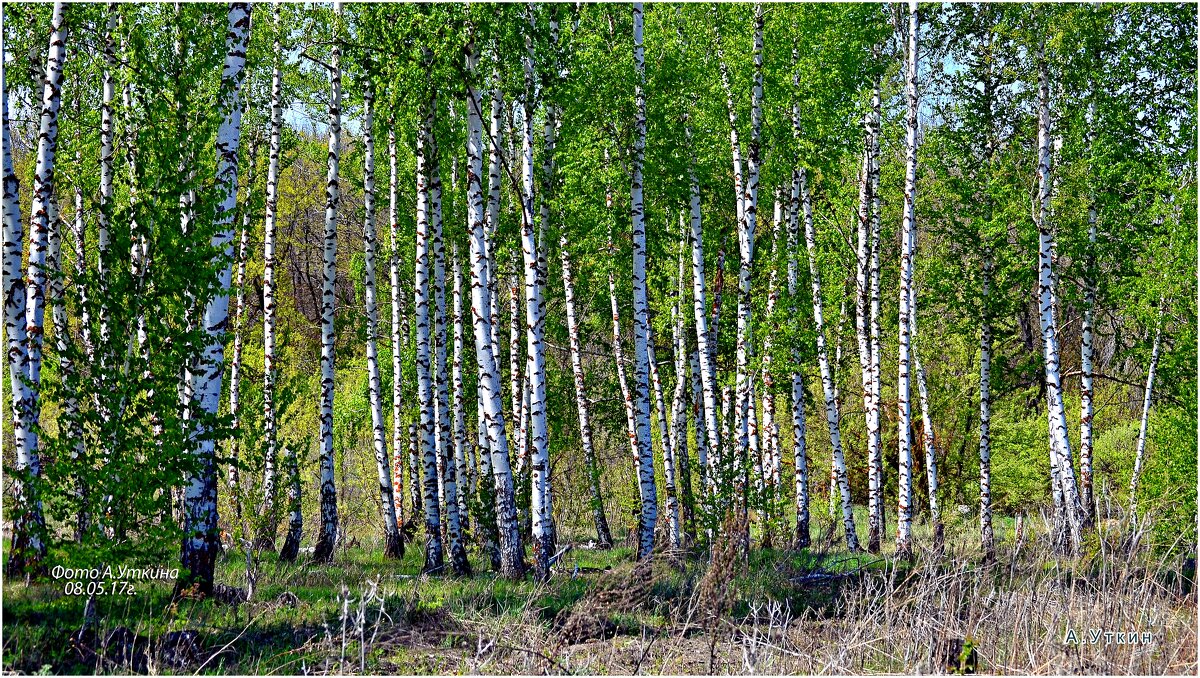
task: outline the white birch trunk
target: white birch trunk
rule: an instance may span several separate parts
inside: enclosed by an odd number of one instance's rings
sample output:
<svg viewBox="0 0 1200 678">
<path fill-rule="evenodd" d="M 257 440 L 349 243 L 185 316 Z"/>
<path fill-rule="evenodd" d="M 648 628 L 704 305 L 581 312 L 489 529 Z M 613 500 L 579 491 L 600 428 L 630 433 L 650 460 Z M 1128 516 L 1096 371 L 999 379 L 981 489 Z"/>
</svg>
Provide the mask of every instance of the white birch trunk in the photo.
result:
<svg viewBox="0 0 1200 678">
<path fill-rule="evenodd" d="M 3 97 L 3 161 L 4 165 L 3 226 L 4 243 L 3 260 L 3 278 L 7 366 L 10 388 L 11 418 L 15 451 L 15 469 L 19 472 L 31 472 L 31 459 L 28 446 L 29 426 L 25 406 L 31 399 L 26 378 L 26 285 L 22 269 L 24 246 L 24 232 L 20 209 L 19 182 L 14 170 L 11 149 L 7 93 L 4 88 Z M 39 553 L 40 536 L 27 529 L 21 535 L 30 550 L 29 560 L 37 559 Z M 13 503 L 23 507 L 30 501 L 37 501 L 33 493 L 24 491 L 25 485 L 18 482 L 14 487 Z M 15 566 L 11 571 L 15 576 L 22 573 Z M 23 524 L 28 525 L 29 519 L 22 518 Z"/>
<path fill-rule="evenodd" d="M 1131 477 L 1129 490 L 1130 504 L 1130 516 L 1136 522 L 1138 518 L 1137 495 L 1146 455 L 1146 444 L 1150 410 L 1152 400 L 1153 388 L 1157 365 L 1161 354 L 1163 327 L 1165 320 L 1165 306 L 1160 298 L 1161 313 L 1155 334 L 1150 365 L 1147 371 L 1138 438 L 1136 442 L 1134 467 Z"/>
<path fill-rule="evenodd" d="M 764 337 L 761 370 L 764 393 L 762 407 L 763 414 L 762 429 L 765 440 L 763 451 L 763 480 L 769 491 L 763 499 L 769 527 L 774 518 L 775 501 L 780 482 L 780 464 L 778 438 L 778 427 L 775 420 L 774 378 L 772 372 L 772 354 L 773 338 L 779 329 L 776 311 L 779 296 L 778 285 L 778 262 L 780 227 L 783 219 L 782 203 L 776 191 L 773 208 L 771 257 L 769 263 L 766 315 L 772 330 Z M 770 529 L 763 539 L 769 544 Z"/>
<path fill-rule="evenodd" d="M 27 270 L 25 285 L 25 341 L 23 373 L 27 382 L 21 405 L 24 428 L 24 446 L 18 449 L 16 470 L 27 475 L 28 483 L 22 483 L 16 494 L 19 509 L 13 525 L 13 545 L 8 567 L 9 573 L 20 574 L 27 568 L 38 569 L 46 550 L 43 535 L 45 524 L 37 486 L 41 473 L 39 441 L 41 398 L 40 394 L 45 305 L 48 285 L 47 258 L 52 212 L 56 212 L 54 201 L 55 167 L 65 52 L 62 2 L 56 2 L 53 9 L 50 40 L 43 82 L 30 223 Z"/>
<path fill-rule="evenodd" d="M 691 254 L 693 285 L 693 309 L 697 342 L 698 378 L 703 396 L 697 400 L 702 407 L 701 419 L 706 433 L 707 453 L 698 436 L 698 457 L 706 495 L 710 496 L 716 491 L 715 462 L 720 456 L 720 437 L 715 364 L 715 344 L 710 327 L 705 275 L 700 187 L 696 176 L 694 159 L 689 159 L 688 169 L 690 189 L 689 206 L 690 210 Z"/>
<path fill-rule="evenodd" d="M 553 549 L 550 507 L 548 436 L 546 413 L 546 376 L 543 309 L 540 273 L 542 265 L 534 219 L 535 193 L 534 176 L 533 139 L 535 82 L 533 41 L 531 34 L 526 34 L 525 85 L 522 148 L 522 224 L 521 239 L 524 269 L 524 290 L 526 337 L 526 373 L 528 381 L 528 426 L 526 437 L 530 452 L 532 539 L 532 553 L 536 578 L 543 581 L 549 578 L 549 561 Z M 534 14 L 530 5 L 528 19 L 533 30 Z M 552 152 L 552 138 L 551 145 L 545 152 Z"/>
<path fill-rule="evenodd" d="M 991 359 L 993 339 L 990 308 L 991 280 L 993 266 L 990 251 L 986 256 L 983 264 L 981 328 L 980 339 L 980 416 L 979 441 L 980 481 L 980 513 L 981 547 L 985 560 L 990 562 L 995 556 L 995 544 L 991 510 L 990 435 L 991 403 L 990 385 L 991 381 Z"/>
<path fill-rule="evenodd" d="M 249 167 L 243 204 L 241 232 L 236 256 L 237 268 L 234 280 L 235 298 L 233 351 L 230 363 L 230 399 L 229 412 L 232 417 L 233 437 L 230 444 L 231 457 L 227 481 L 237 524 L 242 525 L 242 503 L 239 466 L 240 450 L 240 424 L 241 418 L 240 399 L 241 368 L 244 339 L 242 329 L 245 309 L 246 262 L 249 255 L 252 192 L 256 173 L 256 149 L 252 144 L 248 154 Z"/>
<path fill-rule="evenodd" d="M 674 355 L 675 387 L 672 402 L 670 438 L 677 469 L 676 474 L 681 496 L 681 521 L 683 525 L 683 543 L 688 546 L 695 540 L 694 521 L 694 496 L 692 490 L 691 465 L 687 434 L 688 428 L 687 401 L 692 383 L 687 348 L 684 311 L 681 306 L 684 302 L 686 284 L 689 227 L 681 210 L 679 217 L 680 237 L 677 264 L 676 284 L 671 312 Z M 703 444 L 703 436 L 698 440 Z"/>
<path fill-rule="evenodd" d="M 238 156 L 241 133 L 241 93 L 250 27 L 251 10 L 248 3 L 231 3 L 229 7 L 225 62 L 222 74 L 219 107 L 223 117 L 215 139 L 218 160 L 217 181 L 222 201 L 218 209 L 212 247 L 231 259 L 233 234 L 232 224 L 237 200 Z M 186 510 L 181 564 L 190 574 L 176 581 L 177 591 L 191 586 L 201 595 L 212 595 L 215 561 L 219 548 L 217 514 L 216 441 L 206 436 L 203 423 L 193 429 L 192 451 L 197 457 L 197 470 L 191 474 L 186 491 Z M 218 292 L 206 306 L 202 324 L 208 338 L 200 364 L 196 390 L 197 406 L 209 416 L 215 416 L 219 408 L 224 357 L 223 333 L 228 321 L 228 292 L 231 275 L 230 265 L 225 264 L 218 275 Z"/>
<path fill-rule="evenodd" d="M 391 250 L 389 261 L 391 325 L 392 413 L 392 438 L 393 470 L 392 477 L 393 499 L 396 509 L 397 522 L 402 526 L 403 486 L 404 449 L 407 441 L 402 412 L 403 408 L 402 390 L 404 341 L 407 337 L 406 327 L 402 330 L 402 317 L 404 313 L 404 292 L 401 287 L 400 272 L 400 239 L 399 228 L 397 148 L 393 119 L 389 117 L 388 145 L 389 161 L 389 226 L 391 242 Z"/>
<path fill-rule="evenodd" d="M 1038 54 L 1039 103 L 1038 128 L 1038 198 L 1035 213 L 1039 236 L 1039 311 L 1044 349 L 1044 362 L 1052 454 L 1056 467 L 1052 476 L 1057 477 L 1063 499 L 1064 523 L 1068 529 L 1069 547 L 1072 551 L 1078 546 L 1080 538 L 1079 512 L 1080 508 L 1072 465 L 1072 455 L 1067 431 L 1061 379 L 1059 351 L 1055 313 L 1055 279 L 1053 269 L 1054 234 L 1049 219 L 1051 196 L 1049 83 L 1044 55 Z"/>
<path fill-rule="evenodd" d="M 922 441 L 925 461 L 930 517 L 934 532 L 934 544 L 936 550 L 940 550 L 943 544 L 944 528 L 941 519 L 938 497 L 938 479 L 934 429 L 930 413 L 928 393 L 925 372 L 919 356 L 917 336 L 918 329 L 915 285 L 910 285 L 910 318 L 911 356 L 917 380 L 918 394 L 922 420 Z"/>
<path fill-rule="evenodd" d="M 435 412 L 437 467 L 439 472 L 438 484 L 440 504 L 445 514 L 444 539 L 449 550 L 452 570 L 455 575 L 471 575 L 471 570 L 463 541 L 458 505 L 458 480 L 455 466 L 449 396 L 447 348 L 449 343 L 446 316 L 445 254 L 442 213 L 442 181 L 440 175 L 439 146 L 430 132 L 429 161 L 430 172 L 429 195 L 430 225 L 432 233 L 434 316 L 433 337 L 436 408 Z"/>
<path fill-rule="evenodd" d="M 906 83 L 908 109 L 907 114 L 907 153 L 901 245 L 900 276 L 900 295 L 898 395 L 899 501 L 896 543 L 898 557 L 907 558 L 911 556 L 911 543 L 913 464 L 911 429 L 910 345 L 913 296 L 912 292 L 916 225 L 915 217 L 917 119 L 918 98 L 916 81 L 919 20 L 915 1 L 909 1 L 908 53 Z"/>
<path fill-rule="evenodd" d="M 655 354 L 652 329 L 648 323 L 647 348 L 651 379 L 654 395 L 660 441 L 662 445 L 665 498 L 669 531 L 668 536 L 670 548 L 679 548 L 681 541 L 679 501 L 678 501 L 675 474 L 675 459 L 661 382 Z"/>
<path fill-rule="evenodd" d="M 648 350 L 649 326 L 646 269 L 646 231 L 642 176 L 646 137 L 645 65 L 643 44 L 643 4 L 637 1 L 633 5 L 633 36 L 635 79 L 634 145 L 632 155 L 631 207 L 632 229 L 633 309 L 635 382 L 634 387 L 638 461 L 639 493 L 641 504 L 637 556 L 639 560 L 650 557 L 654 544 L 654 527 L 659 513 L 651 442 L 650 419 L 650 383 Z"/>
<path fill-rule="evenodd" d="M 807 454 L 807 432 L 805 408 L 803 375 L 800 371 L 800 357 L 798 349 L 794 349 L 792 354 L 793 370 L 791 376 L 791 412 L 793 433 L 794 485 L 796 520 L 793 544 L 795 548 L 806 548 L 810 542 L 810 508 Z M 801 172 L 793 169 L 788 218 L 788 293 L 790 304 L 789 310 L 794 326 L 799 313 L 795 303 L 799 295 L 799 212 L 801 196 Z M 792 113 L 794 134 L 798 139 L 800 132 L 798 103 L 793 103 Z M 792 83 L 798 86 L 798 73 Z M 797 58 L 794 50 L 793 59 Z"/>
<path fill-rule="evenodd" d="M 419 431 L 420 455 L 423 460 L 423 498 L 426 533 L 426 542 L 423 572 L 440 573 L 444 566 L 438 495 L 439 484 L 436 456 L 436 417 L 437 399 L 434 390 L 431 359 L 433 349 L 431 335 L 431 282 L 432 200 L 429 174 L 431 162 L 429 154 L 432 150 L 432 132 L 435 100 L 431 99 L 424 104 L 423 118 L 417 140 L 417 153 L 416 243 L 414 285 L 415 291 L 417 397 L 419 416 Z"/>
<path fill-rule="evenodd" d="M 328 157 L 324 235 L 321 334 L 320 467 L 320 503 L 321 525 L 313 556 L 316 562 L 328 562 L 332 560 L 339 530 L 339 522 L 334 471 L 333 425 L 334 377 L 334 331 L 337 231 L 337 211 L 339 202 L 338 166 L 340 154 L 341 118 L 341 90 L 340 47 L 336 42 L 331 50 L 330 65 L 331 98 L 328 106 L 329 126 Z M 340 21 L 341 3 L 335 3 L 336 21 Z"/>
<path fill-rule="evenodd" d="M 841 444 L 839 408 L 824 333 L 823 307 L 820 276 L 817 260 L 815 231 L 812 216 L 811 199 L 807 185 L 807 172 L 802 168 L 799 173 L 799 182 L 812 291 L 814 323 L 816 335 L 817 352 L 825 403 L 825 412 L 831 443 L 834 473 L 840 497 L 848 550 L 855 552 L 859 549 L 855 526 L 845 461 Z"/>
<path fill-rule="evenodd" d="M 870 312 L 874 276 L 877 272 L 871 263 L 878 261 L 877 245 L 873 236 L 875 188 L 877 181 L 877 165 L 875 159 L 877 129 L 873 110 L 864 117 L 866 133 L 859 188 L 858 231 L 855 304 L 856 318 L 855 325 L 863 389 L 863 397 L 867 431 L 868 477 L 868 514 L 869 518 L 868 551 L 878 554 L 883 533 L 882 480 L 882 450 L 877 448 L 878 432 L 872 429 L 872 422 L 878 427 L 878 414 L 875 400 L 874 365 L 875 358 L 870 335 L 872 318 Z M 873 101 L 878 101 L 879 93 L 876 87 L 873 93 Z"/>
<path fill-rule="evenodd" d="M 463 353 L 464 339 L 462 295 L 462 278 L 457 243 L 453 243 L 451 256 L 453 285 L 452 310 L 453 342 L 452 377 L 452 417 L 454 460 L 456 471 L 458 510 L 461 531 L 468 529 L 469 512 L 468 499 L 472 491 L 470 487 L 470 472 L 467 461 L 467 434 L 465 420 L 465 392 L 463 378 Z"/>
<path fill-rule="evenodd" d="M 613 542 L 604 509 L 600 478 L 600 469 L 597 461 L 593 442 L 589 401 L 587 395 L 581 356 L 581 344 L 575 310 L 575 299 L 568 240 L 564 231 L 559 242 L 570 353 L 581 439 L 588 479 L 589 501 L 597 534 L 597 543 L 600 548 L 611 548 Z"/>
<path fill-rule="evenodd" d="M 1094 370 L 1093 364 L 1094 330 L 1094 316 L 1096 300 L 1096 260 L 1095 251 L 1097 236 L 1097 211 L 1094 202 L 1088 209 L 1088 247 L 1085 266 L 1085 295 L 1081 331 L 1081 405 L 1080 428 L 1080 486 L 1084 525 L 1090 525 L 1094 522 L 1093 465 Z"/>
<path fill-rule="evenodd" d="M 487 233 L 482 182 L 482 124 L 480 113 L 481 98 L 471 82 L 478 59 L 473 43 L 469 43 L 467 51 L 468 94 L 467 177 L 467 218 L 470 229 L 471 307 L 479 380 L 478 389 L 484 417 L 480 424 L 487 441 L 485 458 L 491 471 L 496 528 L 501 573 L 510 579 L 523 575 L 523 556 L 516 516 L 513 480 L 509 459 L 509 451 L 502 408 L 501 379 L 497 351 L 497 337 L 494 324 L 498 319 L 493 301 L 494 286 L 491 278 L 496 272 Z M 495 204 L 489 194 L 488 212 L 493 225 L 498 219 L 499 182 L 499 158 L 498 137 L 499 121 L 498 98 L 493 97 L 491 152 L 494 163 L 489 181 L 494 190 Z"/>
<path fill-rule="evenodd" d="M 369 84 L 364 91 L 363 144 L 364 152 L 364 296 L 367 323 L 366 350 L 369 400 L 372 426 L 372 439 L 378 475 L 381 518 L 384 524 L 384 555 L 388 558 L 403 558 L 404 548 L 399 530 L 391 477 L 391 468 L 386 441 L 377 344 L 379 325 L 375 267 L 376 247 L 375 147 L 373 131 L 374 92 Z"/>
<path fill-rule="evenodd" d="M 268 169 L 265 205 L 263 287 L 263 330 L 264 352 L 263 397 L 263 446 L 264 450 L 263 497 L 260 516 L 263 520 L 257 540 L 260 548 L 274 550 L 277 523 L 276 498 L 277 422 L 275 404 L 275 386 L 278 375 L 275 360 L 275 322 L 276 312 L 274 267 L 275 263 L 275 246 L 282 125 L 282 70 L 278 56 L 273 61 Z M 282 30 L 279 5 L 274 5 L 273 12 L 276 34 Z M 275 54 L 281 55 L 282 47 L 278 36 L 274 42 Z"/>
<path fill-rule="evenodd" d="M 639 464 L 640 456 L 634 400 L 632 392 L 629 387 L 626 371 L 626 360 L 622 343 L 619 310 L 617 299 L 614 273 L 611 268 L 608 275 L 609 296 L 612 318 L 614 363 L 626 418 L 626 432 L 635 464 Z M 610 251 L 614 251 L 610 242 Z"/>
</svg>

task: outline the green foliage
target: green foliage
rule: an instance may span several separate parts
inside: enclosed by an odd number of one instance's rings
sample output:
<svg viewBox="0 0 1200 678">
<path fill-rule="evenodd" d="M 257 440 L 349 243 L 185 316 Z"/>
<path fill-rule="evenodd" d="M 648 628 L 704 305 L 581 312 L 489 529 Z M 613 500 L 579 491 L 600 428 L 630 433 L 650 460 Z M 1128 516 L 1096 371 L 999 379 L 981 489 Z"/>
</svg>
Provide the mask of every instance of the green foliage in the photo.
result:
<svg viewBox="0 0 1200 678">
<path fill-rule="evenodd" d="M 1188 490 L 1197 479 L 1197 439 L 1195 433 L 1195 420 L 1184 408 L 1162 407 L 1151 416 L 1147 463 L 1144 479 L 1140 487 L 1139 506 L 1144 503 L 1155 514 L 1152 534 L 1153 542 L 1158 549 L 1170 552 L 1194 553 L 1197 541 L 1196 522 L 1197 511 L 1196 494 Z"/>
</svg>

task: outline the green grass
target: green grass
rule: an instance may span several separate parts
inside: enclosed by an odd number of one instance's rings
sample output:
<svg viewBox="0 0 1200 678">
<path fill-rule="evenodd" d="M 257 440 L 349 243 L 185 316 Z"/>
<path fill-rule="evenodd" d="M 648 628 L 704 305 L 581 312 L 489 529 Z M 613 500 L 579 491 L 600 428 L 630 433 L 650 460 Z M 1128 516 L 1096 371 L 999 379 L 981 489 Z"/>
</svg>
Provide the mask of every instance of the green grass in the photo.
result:
<svg viewBox="0 0 1200 678">
<path fill-rule="evenodd" d="M 478 553 L 470 555 L 474 577 L 421 576 L 421 549 L 409 547 L 402 561 L 385 560 L 375 544 L 337 552 L 334 564 L 282 563 L 270 552 L 257 559 L 257 588 L 251 602 L 235 607 L 209 600 L 173 602 L 171 582 L 140 581 L 135 596 L 97 598 L 98 626 L 102 638 L 121 626 L 152 642 L 170 631 L 195 630 L 201 634 L 201 656 L 209 659 L 205 666 L 188 665 L 185 672 L 265 674 L 319 670 L 388 673 L 436 673 L 460 670 L 473 654 L 476 640 L 533 632 L 543 643 L 591 591 L 629 588 L 632 553 L 626 547 L 605 551 L 575 549 L 567 553 L 556 576 L 544 585 L 527 578 L 513 582 L 496 576 Z M 946 514 L 946 558 L 938 562 L 921 562 L 932 539 L 932 526 L 922 521 L 913 526 L 918 563 L 894 561 L 894 526 L 890 525 L 882 554 L 847 554 L 840 540 L 828 541 L 830 529 L 840 535 L 841 525 L 821 516 L 814 521 L 813 547 L 800 552 L 779 548 L 759 548 L 757 533 L 748 560 L 728 568 L 727 618 L 734 624 L 753 624 L 768 604 L 787 611 L 790 618 L 829 619 L 845 617 L 847 600 L 861 600 L 863 580 L 888 581 L 902 588 L 909 572 L 950 573 L 979 558 L 974 515 Z M 22 582 L 4 583 L 4 670 L 21 672 L 92 673 L 97 667 L 81 660 L 69 641 L 83 616 L 85 597 L 63 595 L 62 581 L 42 580 L 27 586 Z M 708 563 L 693 555 L 682 561 L 655 563 L 648 593 L 635 603 L 593 610 L 614 633 L 634 639 L 670 635 L 688 623 Z M 1095 546 L 1077 561 L 1039 560 L 1029 563 L 1038 571 L 1057 580 L 1094 577 Z M 245 553 L 230 550 L 219 558 L 217 581 L 240 589 L 246 583 Z M 997 539 L 1006 549 L 1016 529 L 1013 519 L 996 518 Z M 1021 588 L 1021 582 L 1006 581 L 1007 567 L 984 575 L 1003 589 Z M 124 672 L 128 667 L 106 665 L 101 672 Z M 865 536 L 865 512 L 858 517 L 860 535 Z M 355 621 L 360 614 L 365 623 L 360 636 Z"/>
</svg>

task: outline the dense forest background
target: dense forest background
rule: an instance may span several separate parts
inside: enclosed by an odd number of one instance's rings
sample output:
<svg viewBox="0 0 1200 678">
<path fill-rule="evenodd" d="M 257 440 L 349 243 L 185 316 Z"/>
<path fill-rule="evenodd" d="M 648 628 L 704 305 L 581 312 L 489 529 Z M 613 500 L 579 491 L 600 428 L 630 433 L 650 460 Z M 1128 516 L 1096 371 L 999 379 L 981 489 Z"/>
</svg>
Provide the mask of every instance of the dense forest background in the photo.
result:
<svg viewBox="0 0 1200 678">
<path fill-rule="evenodd" d="M 1156 554 L 1196 551 L 1196 6 L 1191 4 L 921 5 L 916 69 L 909 70 L 911 16 L 904 4 L 670 5 L 488 5 L 254 5 L 238 90 L 229 78 L 233 10 L 222 4 L 4 4 L 6 308 L 16 286 L 43 298 L 45 321 L 27 322 L 28 349 L 8 335 L 6 371 L 40 351 L 40 378 L 12 377 L 4 389 L 5 535 L 35 534 L 43 552 L 17 545 L 20 567 L 107 559 L 177 563 L 197 479 L 211 462 L 221 548 L 274 547 L 289 531 L 289 507 L 298 507 L 300 548 L 387 551 L 393 530 L 412 548 L 429 549 L 428 507 L 440 512 L 448 557 L 458 538 L 477 569 L 495 563 L 498 518 L 483 422 L 476 315 L 490 316 L 520 534 L 540 570 L 539 548 L 599 541 L 597 507 L 617 543 L 638 548 L 648 500 L 656 501 L 657 546 L 708 549 L 741 528 L 754 545 L 801 546 L 796 517 L 810 506 L 814 544 L 845 540 L 837 481 L 845 479 L 865 548 L 889 550 L 906 502 L 917 524 L 950 523 L 961 555 L 996 549 L 981 539 L 981 356 L 990 358 L 990 508 L 1001 545 L 1020 539 L 1017 519 L 1055 524 L 1063 463 L 1085 486 L 1080 527 L 1145 516 Z M 723 477 L 705 469 L 706 407 L 698 379 L 695 250 L 707 278 L 715 401 L 722 426 Z M 1047 255 L 1068 457 L 1057 462 L 1038 257 Z M 475 200 L 487 200 L 485 253 L 495 308 L 473 309 Z M 233 101 L 240 112 L 240 144 L 233 147 L 235 208 L 229 212 L 220 133 Z M 430 181 L 439 186 L 441 302 L 429 290 Z M 44 154 L 48 62 L 60 67 L 50 168 Z M 265 242 L 272 243 L 272 366 L 264 366 Z M 449 415 L 454 428 L 429 457 L 418 432 Z M 10 185 L 29 243 L 16 251 L 9 238 Z M 35 462 L 16 449 L 15 422 L 40 434 Z M 217 381 L 219 404 L 201 407 L 189 392 L 200 378 Z M 230 319 L 214 329 L 200 320 L 226 294 Z M 457 473 L 462 516 L 450 519 L 446 485 Z M 796 497 L 800 438 L 804 439 L 807 499 Z M 839 429 L 845 472 L 835 469 L 830 421 Z M 942 547 L 932 528 L 917 533 L 916 551 Z M 579 399 L 586 401 L 591 441 L 582 444 Z M 336 535 L 324 543 L 329 508 L 335 497 Z M 529 371 L 544 360 L 541 397 Z M 562 268 L 569 258 L 573 289 L 568 302 Z M 399 527 L 380 521 L 391 500 Z M 795 382 L 806 417 L 796 420 Z"/>
</svg>

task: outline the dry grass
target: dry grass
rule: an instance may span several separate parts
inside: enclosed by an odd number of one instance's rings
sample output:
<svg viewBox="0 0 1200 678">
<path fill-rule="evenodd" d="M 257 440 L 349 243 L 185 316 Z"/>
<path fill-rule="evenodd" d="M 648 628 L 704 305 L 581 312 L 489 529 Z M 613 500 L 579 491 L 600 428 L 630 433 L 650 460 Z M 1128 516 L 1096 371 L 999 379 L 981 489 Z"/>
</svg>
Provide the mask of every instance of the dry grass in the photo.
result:
<svg viewBox="0 0 1200 678">
<path fill-rule="evenodd" d="M 464 580 L 386 573 L 387 565 L 366 561 L 322 568 L 265 569 L 255 598 L 238 608 L 200 604 L 169 619 L 151 601 L 123 620 L 102 617 L 92 644 L 114 639 L 127 646 L 125 655 L 101 647 L 97 672 L 432 674 L 570 674 L 933 673 L 967 669 L 999 674 L 1196 674 L 1196 599 L 1192 580 L 1181 575 L 1183 556 L 1159 557 L 1145 545 L 1145 522 L 1140 528 L 1109 521 L 1090 534 L 1082 555 L 1058 558 L 1047 547 L 1044 522 L 1035 518 L 1004 540 L 995 563 L 984 566 L 970 556 L 972 532 L 967 522 L 949 527 L 946 553 L 935 559 L 928 547 L 915 563 L 898 563 L 885 556 L 850 556 L 830 546 L 817 553 L 755 550 L 745 562 L 732 541 L 718 540 L 709 562 L 666 552 L 636 566 L 622 553 L 583 552 L 591 566 L 572 574 L 570 565 L 547 584 L 502 581 L 485 574 Z M 36 670 L 41 663 L 19 655 L 56 642 L 46 629 L 12 612 L 5 602 L 5 669 Z M 162 654 L 168 630 L 178 633 L 199 628 L 195 646 L 173 657 Z M 49 610 L 63 599 L 37 589 L 5 590 L 25 596 L 30 610 Z M 1151 633 L 1149 642 L 1132 643 L 1092 636 L 1093 632 Z"/>
</svg>

